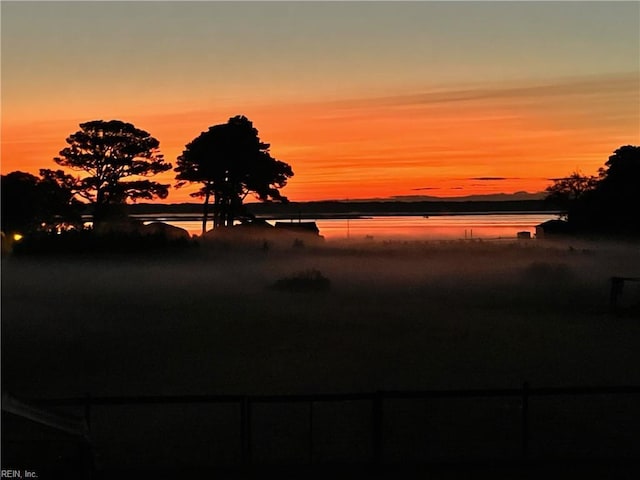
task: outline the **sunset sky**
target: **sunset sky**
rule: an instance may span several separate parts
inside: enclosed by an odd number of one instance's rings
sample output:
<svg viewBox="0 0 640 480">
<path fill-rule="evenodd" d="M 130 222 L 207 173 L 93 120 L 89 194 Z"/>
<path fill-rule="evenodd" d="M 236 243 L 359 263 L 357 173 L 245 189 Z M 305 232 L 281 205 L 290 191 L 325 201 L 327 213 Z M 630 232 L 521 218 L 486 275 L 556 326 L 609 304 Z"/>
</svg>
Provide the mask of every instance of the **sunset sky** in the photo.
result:
<svg viewBox="0 0 640 480">
<path fill-rule="evenodd" d="M 292 165 L 295 174 L 283 192 L 293 201 L 426 195 L 446 197 L 485 193 L 545 190 L 551 179 L 577 170 L 593 175 L 619 145 L 640 145 L 640 2 L 427 2 L 1 2 L 2 122 L 1 173 L 19 170 L 37 173 L 39 168 L 56 168 L 53 159 L 82 121 L 120 119 L 134 124 L 155 136 L 166 159 L 174 164 L 186 144 L 204 130 L 240 113 L 253 121 L 262 140 L 271 144 L 271 155 Z M 166 202 L 191 201 L 188 189 L 172 190 Z M 174 185 L 174 171 L 156 178 Z"/>
</svg>

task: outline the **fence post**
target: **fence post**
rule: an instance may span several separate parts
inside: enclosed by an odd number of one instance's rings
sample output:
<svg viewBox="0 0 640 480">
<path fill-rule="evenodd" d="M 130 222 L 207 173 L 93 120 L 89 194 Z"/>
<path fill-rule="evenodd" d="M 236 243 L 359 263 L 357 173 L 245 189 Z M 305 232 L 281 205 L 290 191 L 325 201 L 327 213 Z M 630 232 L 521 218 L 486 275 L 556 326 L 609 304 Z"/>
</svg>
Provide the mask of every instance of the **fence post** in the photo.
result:
<svg viewBox="0 0 640 480">
<path fill-rule="evenodd" d="M 524 381 L 522 389 L 522 399 L 521 397 L 522 405 L 521 432 L 522 451 L 522 455 L 523 459 L 527 459 L 528 455 L 529 441 L 529 383 Z"/>
<path fill-rule="evenodd" d="M 251 462 L 251 406 L 250 399 L 246 396 L 241 399 L 241 461 L 243 465 L 249 465 Z"/>
<path fill-rule="evenodd" d="M 383 396 L 382 392 L 378 391 L 373 395 L 372 410 L 372 439 L 373 461 L 374 465 L 379 465 L 382 463 L 383 447 L 382 439 L 383 433 Z"/>
<path fill-rule="evenodd" d="M 624 285 L 624 278 L 620 277 L 614 277 L 611 277 L 610 300 L 610 309 L 611 313 L 618 314 L 618 307 L 617 303 L 619 295 L 622 293 Z"/>
<path fill-rule="evenodd" d="M 84 418 L 87 430 L 86 433 L 87 437 L 83 439 L 82 448 L 81 446 L 84 466 L 84 472 L 85 478 L 90 479 L 93 477 L 93 473 L 95 466 L 94 451 L 93 451 L 91 435 L 91 398 L 90 393 L 85 393 L 84 412 Z"/>
<path fill-rule="evenodd" d="M 310 400 L 309 405 L 309 436 L 308 440 L 309 454 L 309 464 L 312 465 L 313 463 L 313 410 L 314 404 L 313 400 Z"/>
<path fill-rule="evenodd" d="M 89 433 L 91 429 L 91 397 L 89 393 L 85 393 L 84 412 L 84 416 L 88 431 L 87 433 Z"/>
</svg>

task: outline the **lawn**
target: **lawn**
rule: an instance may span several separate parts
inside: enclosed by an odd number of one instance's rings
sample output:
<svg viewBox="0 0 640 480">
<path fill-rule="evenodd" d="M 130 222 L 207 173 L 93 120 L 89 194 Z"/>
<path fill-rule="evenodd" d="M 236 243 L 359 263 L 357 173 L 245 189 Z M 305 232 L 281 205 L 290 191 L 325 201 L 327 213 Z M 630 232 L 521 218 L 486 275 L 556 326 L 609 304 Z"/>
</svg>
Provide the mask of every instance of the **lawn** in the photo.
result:
<svg viewBox="0 0 640 480">
<path fill-rule="evenodd" d="M 636 245 L 607 243 L 573 244 L 536 241 L 507 242 L 397 242 L 335 243 L 295 249 L 199 249 L 177 258 L 145 257 L 8 258 L 2 263 L 2 388 L 20 398 L 54 398 L 80 396 L 215 394 L 257 395 L 467 388 L 518 388 L 525 380 L 533 386 L 604 385 L 640 385 L 640 324 L 637 306 L 640 291 L 633 285 L 626 286 L 621 301 L 628 314 L 614 317 L 608 310 L 610 276 L 639 276 L 640 252 Z M 314 270 L 330 280 L 330 289 L 273 289 L 278 280 Z M 96 426 L 108 439 L 113 417 L 130 422 L 147 414 L 112 409 L 96 411 Z M 126 456 L 121 447 L 105 447 L 103 457 L 117 462 Z M 236 450 L 223 443 L 217 453 L 232 464 Z M 356 433 L 359 415 L 342 413 L 354 422 Z M 516 416 L 517 407 L 502 405 Z M 345 450 L 367 456 L 352 446 Z M 194 412 L 200 426 L 208 424 Z M 338 447 L 324 444 L 335 453 Z"/>
</svg>

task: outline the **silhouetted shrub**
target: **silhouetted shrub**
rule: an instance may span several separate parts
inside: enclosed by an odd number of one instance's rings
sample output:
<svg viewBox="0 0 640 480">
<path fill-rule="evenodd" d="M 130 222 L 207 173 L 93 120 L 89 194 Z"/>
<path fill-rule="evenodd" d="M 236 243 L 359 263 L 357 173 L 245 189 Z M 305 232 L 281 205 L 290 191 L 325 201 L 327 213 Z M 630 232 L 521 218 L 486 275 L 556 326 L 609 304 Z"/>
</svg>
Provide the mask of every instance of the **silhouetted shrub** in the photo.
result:
<svg viewBox="0 0 640 480">
<path fill-rule="evenodd" d="M 295 292 L 316 292 L 330 290 L 331 281 L 319 271 L 314 269 L 304 271 L 300 272 L 288 277 L 277 280 L 271 287 L 277 290 Z"/>
<path fill-rule="evenodd" d="M 557 264 L 540 261 L 537 261 L 532 263 L 524 269 L 525 278 L 534 282 L 553 283 L 561 283 L 573 279 L 573 274 L 569 266 L 563 263 Z"/>
</svg>

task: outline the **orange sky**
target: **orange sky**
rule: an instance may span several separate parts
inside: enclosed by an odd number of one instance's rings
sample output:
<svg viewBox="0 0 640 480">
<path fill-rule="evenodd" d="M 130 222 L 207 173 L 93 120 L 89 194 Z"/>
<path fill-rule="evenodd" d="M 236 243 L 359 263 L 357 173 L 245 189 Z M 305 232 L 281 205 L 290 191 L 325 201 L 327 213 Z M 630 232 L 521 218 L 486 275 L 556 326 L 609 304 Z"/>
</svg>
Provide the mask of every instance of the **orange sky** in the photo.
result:
<svg viewBox="0 0 640 480">
<path fill-rule="evenodd" d="M 544 190 L 551 178 L 567 174 L 576 169 L 588 174 L 594 174 L 615 148 L 624 144 L 639 143 L 639 122 L 633 102 L 635 79 L 631 74 L 612 77 L 558 82 L 554 85 L 513 85 L 508 88 L 476 87 L 408 95 L 310 102 L 292 102 L 273 105 L 248 102 L 241 108 L 223 108 L 179 111 L 121 115 L 117 117 L 146 130 L 161 141 L 161 152 L 173 163 L 187 143 L 210 125 L 224 122 L 232 115 L 243 114 L 253 121 L 263 140 L 270 143 L 273 156 L 292 165 L 295 174 L 283 192 L 295 201 L 416 195 L 457 196 L 486 193 Z M 111 117 L 96 116 L 95 109 L 54 121 L 2 123 L 2 173 L 17 169 L 36 173 L 39 168 L 55 168 L 53 158 L 65 145 L 65 138 L 78 129 L 78 123 L 91 119 Z M 167 202 L 189 201 L 191 188 L 172 190 Z M 174 172 L 168 172 L 157 179 L 173 184 Z M 599 96 L 606 87 L 606 99 Z"/>
<path fill-rule="evenodd" d="M 56 168 L 53 158 L 66 146 L 65 139 L 85 121 L 118 119 L 132 123 L 157 137 L 164 157 L 174 164 L 186 144 L 211 125 L 227 122 L 230 116 L 245 115 L 252 121 L 274 157 L 291 164 L 295 174 L 283 192 L 291 201 L 430 195 L 443 197 L 544 190 L 552 179 L 578 170 L 594 175 L 618 146 L 640 143 L 640 6 L 630 1 L 604 5 L 597 2 L 349 2 L 238 2 L 94 2 L 2 2 L 2 80 L 1 173 L 19 170 L 37 173 L 40 168 Z M 193 201 L 188 194 L 197 187 L 172 190 L 166 202 Z M 155 178 L 174 185 L 174 171 Z"/>
</svg>

